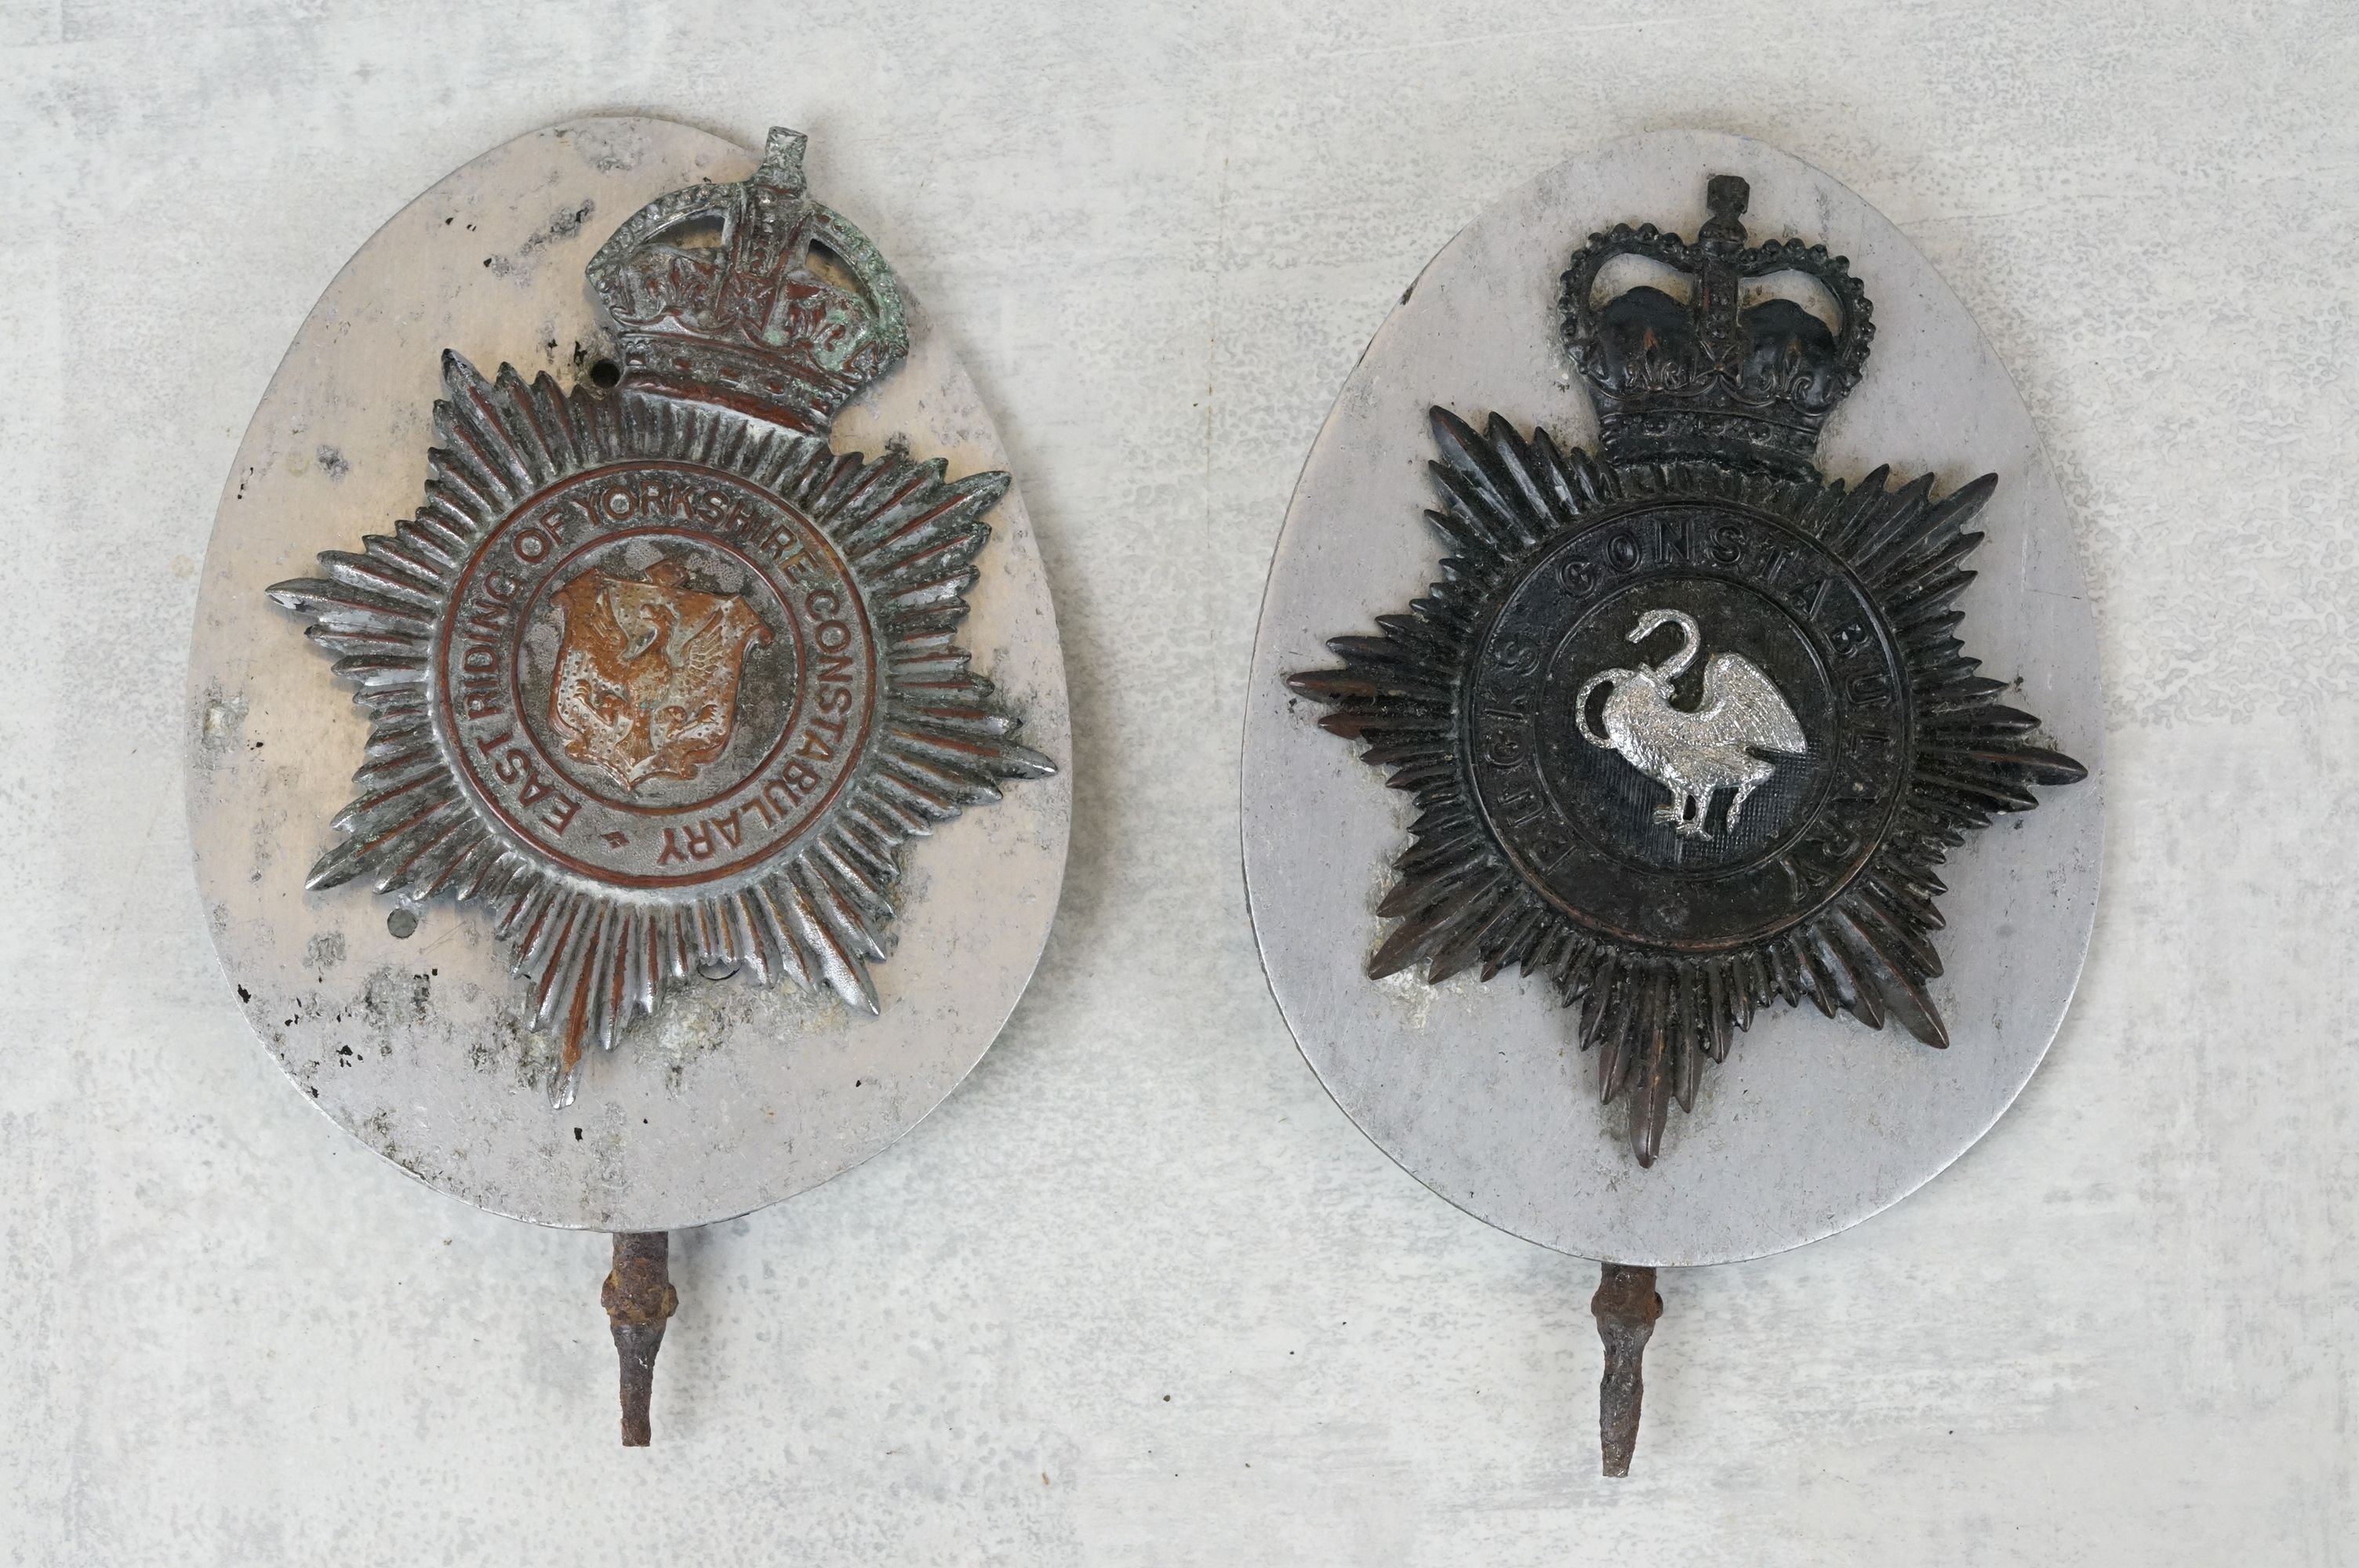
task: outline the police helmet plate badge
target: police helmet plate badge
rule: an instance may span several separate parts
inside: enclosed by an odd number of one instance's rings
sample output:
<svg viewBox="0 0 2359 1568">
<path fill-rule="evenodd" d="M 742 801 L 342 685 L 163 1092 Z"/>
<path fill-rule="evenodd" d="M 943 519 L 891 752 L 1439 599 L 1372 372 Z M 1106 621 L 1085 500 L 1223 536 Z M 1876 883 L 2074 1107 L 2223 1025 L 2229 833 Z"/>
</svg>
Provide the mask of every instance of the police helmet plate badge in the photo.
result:
<svg viewBox="0 0 2359 1568">
<path fill-rule="evenodd" d="M 1962 1009 L 1980 1054 L 1993 999 L 1947 958 L 1995 934 L 1946 927 L 1951 856 L 1978 859 L 1970 836 L 2086 777 L 2093 651 L 2056 498 L 2019 403 L 1955 299 L 1890 226 L 1823 174 L 1744 139 L 1665 132 L 1572 161 L 1478 220 L 1422 275 L 1340 399 L 1296 492 L 1265 607 L 1246 756 L 1246 866 L 1263 956 L 1290 1027 L 1343 1108 L 1415 1174 L 1486 1219 L 1607 1264 L 1593 1306 L 1608 1349 L 1601 1432 L 1609 1475 L 1626 1470 L 1637 1422 L 1639 1352 L 1658 1310 L 1652 1265 L 1749 1257 L 1824 1235 L 1896 1200 L 1980 1135 L 2038 1063 L 2076 974 L 2095 887 L 2094 805 L 2074 816 L 2053 863 L 2002 859 L 2000 874 L 2064 885 L 2036 921 L 2071 959 L 2010 993 L 2038 1034 L 1921 1127 L 1898 1105 L 1871 1113 L 1884 1064 L 1838 1093 L 1774 1091 L 1775 1069 L 1713 1094 L 1759 1020 L 1800 1003 L 1946 1054 Z M 2067 615 L 1999 655 L 2056 657 L 2073 746 L 2053 741 L 2017 680 L 1986 675 L 1962 641 L 1991 601 L 2069 583 Z M 1316 889 L 1293 872 L 1288 843 L 1320 818 L 1370 819 L 1368 882 Z M 1337 578 L 1330 535 L 1424 533 L 1421 592 Z M 1308 750 L 1310 720 L 1351 742 L 1394 794 L 1389 812 Z M 1861 461 L 1858 437 L 1903 431 L 1916 478 Z M 1819 1185 L 1804 1149 L 1837 1134 L 1858 1141 L 1834 1181 Z M 2006 563 L 1970 596 L 1994 530 L 2040 547 Z M 1906 326 L 1897 356 L 1869 296 L 1890 283 Z M 1856 1058 L 1864 1046 L 1815 1035 L 1778 1049 Z M 1357 935 L 1359 1000 L 1329 1000 Z M 1571 1126 L 1582 1087 L 1607 1108 L 1591 1130 Z M 1758 194 L 1774 198 L 1767 239 L 1746 232 Z M 1831 428 L 1854 435 L 1833 461 L 1821 449 Z M 1684 1156 L 1707 1165 L 1691 1187 L 1672 1169 Z M 1704 1124 L 1684 1148 L 1672 1108 Z M 1420 1018 L 1406 1032 L 1384 1015 L 1407 1003 Z M 1843 426 L 1857 405 L 1900 406 Z M 1408 503 L 1412 465 L 1430 494 Z"/>
<path fill-rule="evenodd" d="M 664 1233 L 774 1202 L 865 1158 L 929 1111 L 990 1044 L 1038 958 L 1060 880 L 1068 813 L 1061 667 L 1040 567 L 995 434 L 955 358 L 866 236 L 810 194 L 799 133 L 774 130 L 759 157 L 668 122 L 592 120 L 519 137 L 438 184 L 372 239 L 313 311 L 249 430 L 210 550 L 192 666 L 191 816 L 218 946 L 265 1043 L 322 1108 L 421 1180 L 500 1213 L 616 1234 L 605 1299 L 624 1367 L 626 1442 L 646 1442 L 647 1376 L 672 1303 Z M 357 705 L 331 717 L 321 685 Z M 299 625 L 332 665 L 294 645 Z"/>
</svg>

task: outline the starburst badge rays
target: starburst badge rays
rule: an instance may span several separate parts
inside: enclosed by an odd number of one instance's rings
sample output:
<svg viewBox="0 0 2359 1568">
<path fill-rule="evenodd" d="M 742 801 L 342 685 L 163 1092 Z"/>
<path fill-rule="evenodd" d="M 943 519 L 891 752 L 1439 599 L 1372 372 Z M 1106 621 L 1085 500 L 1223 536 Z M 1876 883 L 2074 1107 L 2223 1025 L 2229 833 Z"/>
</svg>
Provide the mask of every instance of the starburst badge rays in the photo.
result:
<svg viewBox="0 0 2359 1568">
<path fill-rule="evenodd" d="M 1593 456 L 1493 414 L 1481 432 L 1446 409 L 1432 410 L 1441 579 L 1404 612 L 1376 617 L 1377 633 L 1332 639 L 1342 666 L 1289 677 L 1418 809 L 1378 916 L 1391 925 L 1366 964 L 1373 978 L 1419 968 L 1430 984 L 1473 969 L 1485 981 L 1510 967 L 1547 979 L 1569 1008 L 1603 1102 L 1629 1098 L 1629 1143 L 1642 1166 L 1659 1153 L 1670 1103 L 1692 1109 L 1706 1062 L 1721 1062 L 1759 1009 L 1803 1002 L 1947 1046 L 1929 982 L 1940 974 L 1938 868 L 1972 829 L 2038 804 L 2032 788 L 2080 780 L 2082 765 L 2040 743 L 2037 719 L 2007 705 L 1956 637 L 1977 515 L 1997 486 L 1990 474 L 1937 498 L 1930 474 L 1893 489 L 1885 468 L 1849 488 L 1808 462 L 1819 427 L 1865 357 L 1866 299 L 1838 259 L 1789 243 L 1742 250 L 1743 181 L 1713 181 L 1715 221 L 1694 246 L 1648 229 L 1596 237 L 1568 273 L 1568 339 L 1605 424 L 1604 453 Z M 1587 283 L 1618 245 L 1702 275 L 1697 322 L 1652 288 L 1592 310 Z M 1778 300 L 1736 315 L 1734 276 L 1796 265 L 1818 271 L 1847 308 L 1840 339 Z"/>
<path fill-rule="evenodd" d="M 410 903 L 440 898 L 485 906 L 527 985 L 532 1022 L 562 1037 L 559 1097 L 569 1098 L 587 1042 L 606 1045 L 693 972 L 831 989 L 853 1009 L 877 1010 L 870 968 L 887 955 L 904 848 L 1018 780 L 1053 773 L 954 640 L 1006 473 L 949 479 L 942 462 L 835 452 L 824 433 L 841 399 L 899 357 L 901 306 L 880 260 L 800 188 L 799 139 L 777 136 L 755 180 L 666 197 L 618 233 L 636 310 L 721 362 L 718 390 L 683 376 L 695 353 L 672 354 L 668 380 L 626 375 L 615 390 L 525 381 L 506 365 L 489 382 L 460 355 L 446 352 L 424 503 L 390 533 L 319 557 L 321 575 L 269 589 L 335 663 L 372 724 L 354 791 L 307 884 L 319 891 L 358 881 Z M 664 226 L 718 216 L 730 310 L 649 303 L 668 284 L 710 291 L 711 246 L 670 265 Z M 860 260 L 869 314 L 847 290 L 813 280 L 802 258 L 814 241 Z M 805 342 L 803 297 L 819 293 L 823 341 Z M 626 336 L 635 366 L 665 345 Z"/>
</svg>

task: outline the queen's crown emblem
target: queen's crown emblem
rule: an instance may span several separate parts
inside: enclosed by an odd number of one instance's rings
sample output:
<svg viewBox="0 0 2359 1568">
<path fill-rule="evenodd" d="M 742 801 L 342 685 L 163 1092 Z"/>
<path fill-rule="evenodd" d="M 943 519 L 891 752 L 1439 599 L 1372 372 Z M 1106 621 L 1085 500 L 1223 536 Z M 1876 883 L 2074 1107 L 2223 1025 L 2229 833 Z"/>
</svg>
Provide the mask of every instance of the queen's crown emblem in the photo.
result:
<svg viewBox="0 0 2359 1568">
<path fill-rule="evenodd" d="M 1822 243 L 1745 242 L 1746 181 L 1722 174 L 1707 179 L 1709 218 L 1692 243 L 1648 224 L 1593 234 L 1563 272 L 1559 327 L 1599 417 L 1603 451 L 1592 453 L 1494 413 L 1477 426 L 1445 406 L 1430 410 L 1443 579 L 1372 635 L 1332 639 L 1344 667 L 1291 676 L 1293 689 L 1331 705 L 1322 725 L 1357 741 L 1422 808 L 1376 916 L 1397 921 L 1367 958 L 1372 978 L 1422 966 L 1430 984 L 1475 966 L 1486 980 L 1510 964 L 1552 974 L 1607 1102 L 1636 1089 L 1629 1137 L 1639 1165 L 1658 1154 L 1669 1103 L 1693 1108 L 1704 1061 L 1720 1061 L 1757 1009 L 1805 1000 L 1942 1048 L 1938 864 L 1995 815 L 2033 809 L 2034 790 L 2084 777 L 2080 762 L 2047 746 L 2037 718 L 1997 701 L 2010 683 L 1984 676 L 1956 635 L 1976 516 L 1999 484 L 1989 473 L 1936 495 L 1930 472 L 1895 489 L 1883 467 L 1853 482 L 1821 474 L 1815 459 L 1825 420 L 1860 382 L 1873 330 L 1865 289 Z M 1656 280 L 1634 283 L 1620 259 L 1651 263 Z"/>
<path fill-rule="evenodd" d="M 1874 333 L 1869 299 L 1844 258 L 1795 239 L 1747 246 L 1741 219 L 1750 198 L 1746 180 L 1723 174 L 1707 181 L 1708 221 L 1692 242 L 1644 226 L 1618 225 L 1575 252 L 1562 279 L 1561 326 L 1565 342 L 1585 380 L 1602 426 L 1604 451 L 1613 458 L 1713 457 L 1748 459 L 1786 470 L 1809 469 L 1827 416 L 1857 384 Z M 1636 286 L 1597 303 L 1593 295 L 1607 265 L 1623 256 L 1643 257 L 1680 274 L 1692 291 L 1686 301 L 1653 286 Z M 1799 275 L 1823 288 L 1839 319 L 1832 326 L 1788 297 L 1747 295 L 1778 275 Z"/>
<path fill-rule="evenodd" d="M 620 227 L 591 260 L 587 275 L 616 326 L 624 373 L 641 390 L 726 406 L 746 415 L 810 433 L 823 432 L 846 399 L 899 362 L 908 348 L 903 303 L 889 267 L 864 235 L 834 211 L 810 200 L 803 172 L 804 134 L 778 127 L 770 133 L 764 159 L 744 183 L 690 187 L 650 202 Z"/>
</svg>

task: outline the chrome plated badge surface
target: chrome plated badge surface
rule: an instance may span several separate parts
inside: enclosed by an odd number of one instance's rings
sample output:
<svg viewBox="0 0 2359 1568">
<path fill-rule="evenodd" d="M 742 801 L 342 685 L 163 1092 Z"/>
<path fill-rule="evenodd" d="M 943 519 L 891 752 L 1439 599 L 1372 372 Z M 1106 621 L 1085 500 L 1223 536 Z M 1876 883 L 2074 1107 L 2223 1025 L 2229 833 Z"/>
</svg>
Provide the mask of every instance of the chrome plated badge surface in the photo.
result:
<svg viewBox="0 0 2359 1568">
<path fill-rule="evenodd" d="M 320 557 L 321 576 L 276 584 L 270 597 L 304 618 L 372 721 L 353 794 L 308 881 L 315 891 L 362 879 L 408 905 L 442 897 L 482 904 L 530 987 L 531 1022 L 560 1037 L 560 1097 L 569 1097 L 587 1043 L 606 1044 L 696 972 L 831 989 L 853 1008 L 877 1010 L 869 967 L 886 957 L 905 846 L 1017 780 L 1053 773 L 955 641 L 1005 472 L 947 480 L 941 463 L 837 452 L 827 437 L 840 406 L 908 352 L 905 308 L 890 271 L 864 236 L 807 194 L 799 134 L 776 130 L 753 178 L 664 195 L 622 224 L 588 265 L 621 352 L 571 386 L 503 367 L 491 378 L 446 351 L 423 503 L 389 533 Z"/>
<path fill-rule="evenodd" d="M 852 771 L 886 790 L 936 786 L 888 742 L 893 704 L 988 708 L 979 747 L 1012 739 L 1062 762 L 1070 725 L 1054 610 L 1028 514 L 990 411 L 926 303 L 897 283 L 897 330 L 845 224 L 811 211 L 804 252 L 723 245 L 736 211 L 800 212 L 761 175 L 765 154 L 669 120 L 595 117 L 534 130 L 485 151 L 399 207 L 329 282 L 260 398 L 223 490 L 200 578 L 189 665 L 186 781 L 196 876 L 228 996 L 300 1094 L 367 1146 L 433 1187 L 495 1212 L 553 1225 L 642 1234 L 706 1223 L 786 1199 L 878 1153 L 925 1118 L 980 1060 L 1023 993 L 1053 923 L 1070 825 L 1070 771 L 1030 780 L 899 849 L 866 985 L 765 983 L 751 962 L 709 962 L 697 940 L 760 939 L 788 967 L 766 918 L 810 953 L 773 874 L 783 870 L 820 935 L 853 947 L 826 893 L 844 877 L 821 853 L 859 795 L 841 791 L 803 841 L 746 865 L 785 828 L 790 762 L 833 780 L 875 700 Z M 326 889 L 307 885 L 369 756 L 378 714 L 306 645 L 269 589 L 296 579 L 349 589 L 317 558 L 338 546 L 380 571 L 369 533 L 404 549 L 429 477 L 489 486 L 478 452 L 539 500 L 445 553 L 484 586 L 418 682 L 387 697 L 449 691 L 467 753 L 419 773 L 421 793 L 457 784 L 462 833 L 487 791 L 516 819 L 484 830 L 548 881 L 597 895 L 571 931 L 586 941 L 602 909 L 658 945 L 647 968 L 663 1000 L 569 1076 L 562 1027 L 534 1028 L 545 973 L 516 973 L 515 942 L 496 936 L 484 901 L 375 892 L 382 870 Z M 943 516 L 987 524 L 990 540 L 961 568 L 966 526 L 951 529 L 946 564 L 883 591 L 862 579 L 890 551 L 839 531 L 886 495 L 853 493 L 862 479 L 975 496 Z M 640 281 L 602 289 L 590 274 L 635 213 L 674 215 L 618 249 L 640 261 L 607 277 L 673 279 L 690 310 L 649 311 Z M 631 362 L 667 344 L 704 369 L 705 401 L 654 390 Z M 919 633 L 931 653 L 872 664 L 860 640 L 963 605 L 956 628 Z M 429 607 L 371 589 L 396 627 L 437 621 Z M 454 386 L 444 368 L 452 349 L 473 365 L 522 368 Z M 512 739 L 489 755 L 474 741 L 502 735 L 469 701 L 505 708 Z M 701 905 L 735 923 L 680 930 L 662 914 Z M 796 492 L 778 457 L 815 461 L 817 485 Z M 639 984 L 636 945 L 607 978 Z M 929 580 L 973 579 L 925 607 Z M 907 344 L 889 370 L 874 374 L 884 341 Z M 786 308 L 754 314 L 756 279 Z M 841 171 L 849 189 L 870 185 L 854 155 Z M 552 1086 L 572 1090 L 568 1114 L 550 1114 Z M 746 288 L 696 289 L 724 271 Z M 592 868 L 553 870 L 552 848 Z M 421 737 L 444 757 L 428 706 Z M 559 969 L 561 1006 L 582 991 Z"/>
</svg>

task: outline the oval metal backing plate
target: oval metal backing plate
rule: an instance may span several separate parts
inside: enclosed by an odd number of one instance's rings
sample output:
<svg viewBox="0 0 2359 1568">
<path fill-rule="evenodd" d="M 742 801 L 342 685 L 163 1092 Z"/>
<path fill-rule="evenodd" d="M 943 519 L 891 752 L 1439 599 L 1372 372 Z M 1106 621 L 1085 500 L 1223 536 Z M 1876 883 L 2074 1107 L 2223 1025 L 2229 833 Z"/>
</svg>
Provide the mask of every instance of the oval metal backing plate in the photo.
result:
<svg viewBox="0 0 2359 1568">
<path fill-rule="evenodd" d="M 419 505 L 443 349 L 573 383 L 607 351 L 582 266 L 614 228 L 654 196 L 700 181 L 745 178 L 755 155 L 690 126 L 646 119 L 588 119 L 524 135 L 460 168 L 395 216 L 344 267 L 308 318 L 256 411 L 225 491 L 203 569 L 190 678 L 189 801 L 198 879 L 218 951 L 249 1020 L 286 1069 L 334 1120 L 427 1184 L 491 1211 L 552 1226 L 651 1231 L 712 1222 L 785 1198 L 864 1161 L 924 1118 L 973 1066 L 1015 1007 L 1046 942 L 1062 876 L 1070 825 L 1071 773 L 1018 784 L 909 849 L 897 949 L 875 972 L 882 1017 L 854 1018 L 829 994 L 760 988 L 747 979 L 691 984 L 584 1069 L 575 1104 L 558 1110 L 526 1068 L 520 989 L 482 910 L 430 903 L 406 941 L 389 934 L 390 902 L 358 883 L 311 895 L 302 886 L 361 758 L 366 723 L 295 621 L 263 597 L 266 584 L 310 573 L 318 550 L 352 547 Z M 1026 722 L 1020 739 L 1066 766 L 1071 754 L 1064 676 L 1046 579 L 1020 496 L 1012 489 L 996 508 L 961 641 Z M 908 360 L 841 414 L 833 444 L 875 454 L 899 435 L 918 458 L 943 457 L 951 478 L 1010 465 L 952 348 L 912 301 Z"/>
<path fill-rule="evenodd" d="M 1345 1112 L 1408 1173 L 1476 1217 L 1558 1250 L 1628 1264 L 1693 1265 L 1755 1258 L 1829 1236 L 1899 1200 L 1944 1168 L 1994 1125 L 2045 1054 L 2076 986 L 2093 918 L 2102 851 L 2102 719 L 2095 634 L 2062 499 L 2020 398 L 1960 300 L 1893 224 L 1826 174 L 1763 144 L 1722 134 L 1667 131 L 1625 139 L 1552 169 L 1492 207 L 1441 250 L 1372 341 L 1310 452 L 1289 510 L 1266 590 L 1252 674 L 1243 767 L 1245 863 L 1256 932 L 1274 994 L 1308 1060 Z M 1759 1017 L 1722 1067 L 1707 1068 L 1694 1112 L 1672 1111 L 1660 1160 L 1641 1171 L 1627 1148 L 1621 1104 L 1602 1110 L 1569 1013 L 1541 978 L 1369 980 L 1364 968 L 1383 933 L 1375 914 L 1414 809 L 1283 684 L 1287 674 L 1332 665 L 1323 638 L 1367 630 L 1439 578 L 1440 537 L 1420 520 L 1432 501 L 1427 408 L 1437 402 L 1479 423 L 1492 410 L 1594 449 L 1596 422 L 1557 340 L 1556 296 L 1568 254 L 1593 232 L 1625 221 L 1695 233 L 1709 174 L 1751 180 L 1747 230 L 1757 241 L 1794 234 L 1847 255 L 1872 295 L 1877 333 L 1863 382 L 1830 424 L 1820 459 L 1829 475 L 1855 480 L 1881 462 L 1903 476 L 1931 470 L 1944 491 L 1987 470 L 2000 474 L 1961 633 L 1989 675 L 2022 678 L 2021 698 L 2093 776 L 1977 835 L 1945 867 L 1944 978 L 1934 984 L 1953 1043 L 1946 1052 L 1795 1009 Z"/>
</svg>

